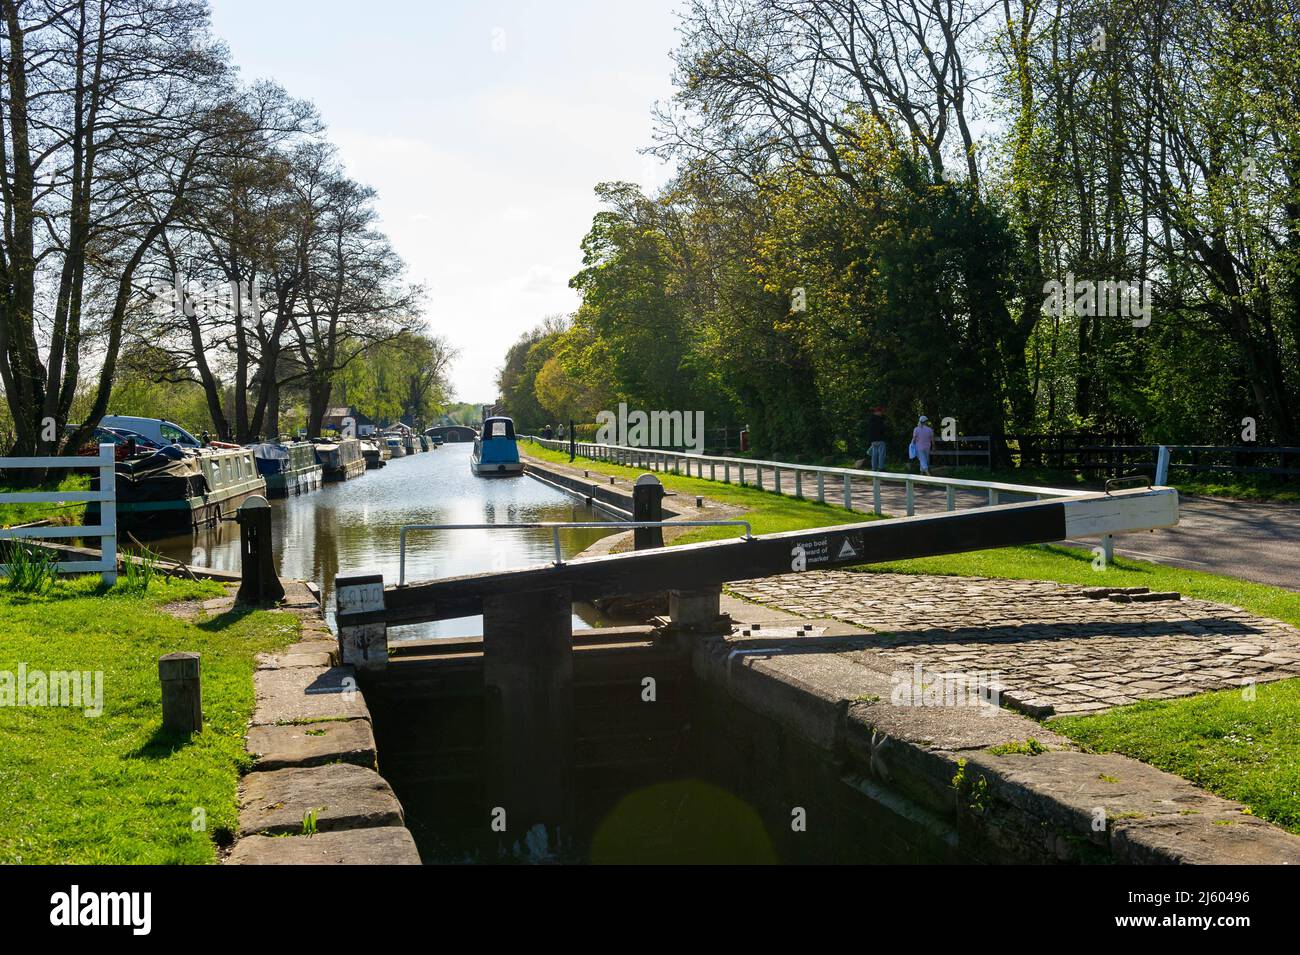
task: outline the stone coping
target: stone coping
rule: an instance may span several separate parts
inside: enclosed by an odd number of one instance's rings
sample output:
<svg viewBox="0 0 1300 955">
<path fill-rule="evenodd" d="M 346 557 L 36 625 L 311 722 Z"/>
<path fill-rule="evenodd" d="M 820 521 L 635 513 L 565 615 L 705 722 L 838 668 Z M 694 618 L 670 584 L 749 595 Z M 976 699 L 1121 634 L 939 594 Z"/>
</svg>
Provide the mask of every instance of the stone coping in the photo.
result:
<svg viewBox="0 0 1300 955">
<path fill-rule="evenodd" d="M 405 826 L 403 810 L 391 788 L 377 770 L 377 755 L 370 713 L 352 667 L 337 665 L 337 645 L 321 612 L 318 592 L 301 581 L 286 580 L 281 610 L 297 615 L 302 623 L 301 641 L 276 653 L 259 655 L 254 676 L 256 703 L 246 739 L 246 749 L 257 762 L 240 783 L 239 839 L 224 862 L 231 864 L 421 864 L 415 844 Z M 306 834 L 308 817 L 314 820 L 315 834 Z"/>
<path fill-rule="evenodd" d="M 910 705 L 894 697 L 898 660 L 882 650 L 878 634 L 823 635 L 824 627 L 810 626 L 813 636 L 790 637 L 794 624 L 808 624 L 807 618 L 732 599 L 726 608 L 738 622 L 732 635 L 707 638 L 694 644 L 693 664 L 697 677 L 772 722 L 777 732 L 811 747 L 842 771 L 842 780 L 910 825 L 927 827 L 965 862 L 1063 862 L 1263 864 L 1300 864 L 1300 838 L 1250 815 L 1243 805 L 1207 793 L 1179 777 L 1122 755 L 1086 753 L 1047 726 L 1015 711 L 986 704 Z M 747 615 L 762 621 L 760 627 L 746 626 Z"/>
</svg>

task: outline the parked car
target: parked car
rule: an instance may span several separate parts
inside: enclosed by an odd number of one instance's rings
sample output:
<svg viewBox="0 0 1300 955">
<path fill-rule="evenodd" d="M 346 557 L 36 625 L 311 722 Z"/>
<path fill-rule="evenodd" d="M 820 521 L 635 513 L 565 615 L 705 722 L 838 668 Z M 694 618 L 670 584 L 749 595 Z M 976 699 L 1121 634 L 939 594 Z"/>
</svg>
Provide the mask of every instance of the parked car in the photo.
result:
<svg viewBox="0 0 1300 955">
<path fill-rule="evenodd" d="M 101 427 L 96 427 L 83 445 L 76 449 L 76 454 L 86 456 L 97 456 L 99 444 L 110 443 L 115 445 L 115 461 L 121 461 L 127 459 L 131 453 L 131 446 L 129 437 L 114 430 Z M 148 440 L 137 435 L 136 449 L 141 450 L 156 450 L 157 446 L 150 442 L 146 445 L 139 442 Z M 72 426 L 66 426 L 65 433 L 70 434 L 76 429 Z"/>
<path fill-rule="evenodd" d="M 99 430 L 109 432 L 127 442 L 134 440 L 137 448 L 142 451 L 151 451 L 159 449 L 164 446 L 137 432 L 122 428 L 100 428 Z"/>
<path fill-rule="evenodd" d="M 125 429 L 144 436 L 160 446 L 177 444 L 185 448 L 201 448 L 200 440 L 175 423 L 163 419 L 115 415 L 108 415 L 101 420 L 100 427 L 107 429 Z"/>
</svg>

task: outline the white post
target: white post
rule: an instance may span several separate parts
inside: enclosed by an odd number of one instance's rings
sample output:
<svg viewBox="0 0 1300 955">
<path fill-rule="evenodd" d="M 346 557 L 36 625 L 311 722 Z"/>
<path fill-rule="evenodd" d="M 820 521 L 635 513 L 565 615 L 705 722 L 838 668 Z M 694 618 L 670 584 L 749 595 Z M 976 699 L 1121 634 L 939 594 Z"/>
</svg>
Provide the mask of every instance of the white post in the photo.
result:
<svg viewBox="0 0 1300 955">
<path fill-rule="evenodd" d="M 802 482 L 802 472 L 796 469 L 795 474 L 795 497 L 799 499 L 803 499 Z"/>
<path fill-rule="evenodd" d="M 872 477 L 873 503 L 873 511 L 876 516 L 880 516 L 882 512 L 881 501 L 881 483 L 878 477 Z"/>
<path fill-rule="evenodd" d="M 843 477 L 843 505 L 848 511 L 853 511 L 852 496 L 852 492 L 851 475 L 845 474 Z"/>
<path fill-rule="evenodd" d="M 759 490 L 763 490 L 763 478 L 761 465 L 756 465 L 756 488 Z"/>
<path fill-rule="evenodd" d="M 947 496 L 947 510 L 951 512 L 951 511 L 955 510 L 955 490 L 954 486 L 950 485 L 947 488 L 946 498 Z"/>
<path fill-rule="evenodd" d="M 359 669 L 376 670 L 386 668 L 389 659 L 386 621 L 382 619 L 355 624 L 351 619 L 358 615 L 381 613 L 385 608 L 383 575 L 362 574 L 358 575 L 335 575 L 336 620 L 341 662 Z"/>
<path fill-rule="evenodd" d="M 824 472 L 817 472 L 817 493 L 819 503 L 825 503 L 825 489 Z"/>
<path fill-rule="evenodd" d="M 1170 459 L 1170 450 L 1168 446 L 1160 445 L 1158 448 L 1158 452 L 1154 484 L 1157 486 L 1166 486 L 1168 481 L 1168 474 Z"/>
<path fill-rule="evenodd" d="M 107 496 L 100 503 L 101 550 L 104 567 L 101 576 L 104 585 L 116 584 L 117 576 L 116 480 L 115 475 L 115 448 L 113 444 L 104 443 L 99 445 L 99 484 L 101 492 L 106 492 Z"/>
</svg>

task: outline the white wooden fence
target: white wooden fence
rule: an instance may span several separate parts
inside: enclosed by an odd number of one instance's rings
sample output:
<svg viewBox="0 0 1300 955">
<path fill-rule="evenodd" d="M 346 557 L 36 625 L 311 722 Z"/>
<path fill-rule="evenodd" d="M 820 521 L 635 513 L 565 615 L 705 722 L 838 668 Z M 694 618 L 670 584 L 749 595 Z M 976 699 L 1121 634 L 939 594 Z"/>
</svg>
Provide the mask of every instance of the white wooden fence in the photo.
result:
<svg viewBox="0 0 1300 955">
<path fill-rule="evenodd" d="M 105 584 L 113 584 L 117 578 L 117 554 L 115 445 L 106 443 L 99 445 L 99 456 L 27 457 L 0 457 L 0 469 L 8 470 L 21 469 L 55 470 L 77 468 L 98 468 L 100 491 L 0 492 L 0 504 L 17 503 L 99 503 L 99 524 L 92 525 L 43 526 L 6 528 L 0 529 L 0 540 L 79 538 L 101 538 L 101 556 L 99 560 L 70 560 L 57 562 L 61 573 L 100 573 Z M 8 575 L 9 567 L 0 563 L 0 573 Z"/>
</svg>

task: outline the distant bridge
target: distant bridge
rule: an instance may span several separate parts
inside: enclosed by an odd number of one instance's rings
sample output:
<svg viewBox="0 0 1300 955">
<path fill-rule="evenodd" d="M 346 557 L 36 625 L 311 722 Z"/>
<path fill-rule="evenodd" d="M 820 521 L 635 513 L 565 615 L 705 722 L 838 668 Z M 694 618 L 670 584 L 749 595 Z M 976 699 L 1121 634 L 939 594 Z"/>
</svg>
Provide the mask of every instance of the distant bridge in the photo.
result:
<svg viewBox="0 0 1300 955">
<path fill-rule="evenodd" d="M 441 437 L 446 443 L 458 443 L 473 442 L 477 436 L 475 429 L 467 426 L 450 425 L 430 428 L 423 433 L 432 438 Z"/>
</svg>

